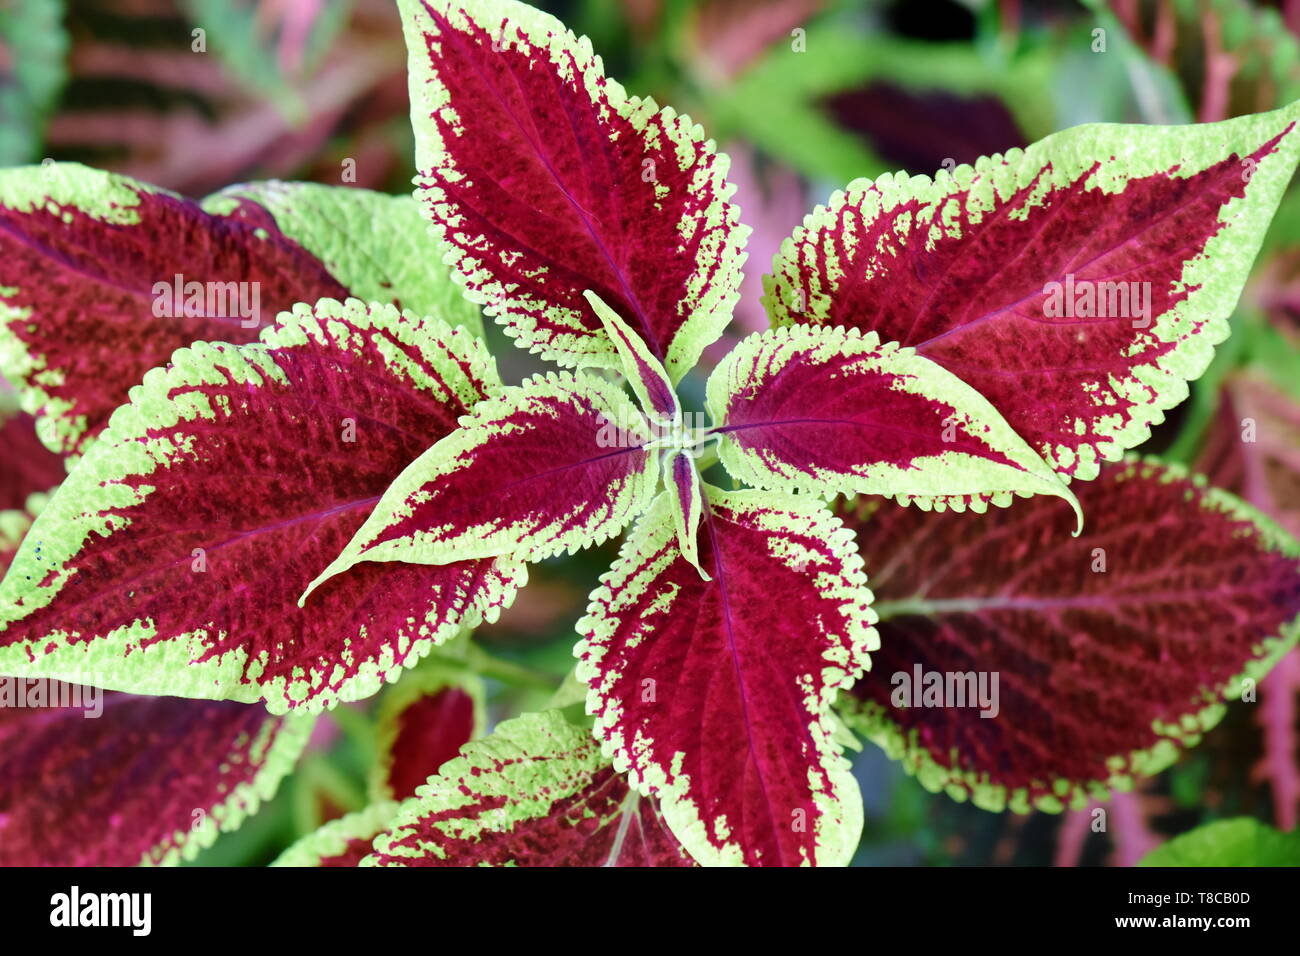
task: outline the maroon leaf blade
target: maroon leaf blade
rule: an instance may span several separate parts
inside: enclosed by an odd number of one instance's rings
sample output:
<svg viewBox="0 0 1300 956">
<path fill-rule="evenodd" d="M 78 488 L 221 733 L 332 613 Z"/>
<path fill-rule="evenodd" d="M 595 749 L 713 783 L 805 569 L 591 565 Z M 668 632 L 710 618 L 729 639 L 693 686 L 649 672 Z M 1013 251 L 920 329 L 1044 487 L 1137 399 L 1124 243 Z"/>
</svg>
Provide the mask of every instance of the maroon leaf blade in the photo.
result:
<svg viewBox="0 0 1300 956">
<path fill-rule="evenodd" d="M 868 590 L 848 531 L 816 501 L 758 492 L 724 492 L 708 487 L 699 536 L 699 557 L 707 582 L 678 549 L 671 492 L 661 495 L 630 536 L 579 624 L 578 677 L 589 685 L 587 708 L 596 718 L 596 733 L 637 790 L 657 796 L 673 833 L 701 864 L 844 865 L 857 846 L 861 825 L 860 797 L 832 735 L 829 702 L 860 675 L 876 642 Z"/>
<path fill-rule="evenodd" d="M 676 382 L 695 363 L 704 347 L 720 335 L 738 295 L 744 235 L 725 180 L 727 161 L 687 118 L 628 94 L 605 74 L 587 39 L 578 39 L 550 15 L 509 0 L 477 2 L 403 0 L 400 4 L 410 58 L 410 87 L 418 169 L 417 194 L 438 234 L 450 246 L 449 261 L 470 296 L 500 321 L 519 344 L 565 365 L 619 366 L 613 346 L 582 297 L 590 289 L 622 317 Z"/>
<path fill-rule="evenodd" d="M 377 740 L 379 759 L 371 774 L 370 794 L 375 801 L 404 800 L 414 795 L 417 789 L 445 763 L 456 756 L 464 745 L 483 733 L 486 726 L 484 691 L 481 681 L 471 675 L 426 663 L 384 695 L 379 711 Z"/>
<path fill-rule="evenodd" d="M 1014 116 L 998 96 L 989 94 L 963 95 L 944 89 L 912 89 L 881 79 L 824 98 L 822 104 L 839 126 L 867 140 L 886 168 L 928 174 L 943 167 L 977 162 L 978 157 L 1026 145 Z"/>
<path fill-rule="evenodd" d="M 733 477 L 754 486 L 785 491 L 806 491 L 825 496 L 853 492 L 890 495 L 900 503 L 983 511 L 990 500 L 1005 507 L 1015 495 L 1050 494 L 1075 502 L 1064 483 L 980 394 L 942 367 L 894 343 L 881 343 L 876 333 L 838 327 L 779 328 L 747 337 L 719 364 L 707 382 L 708 408 L 720 435 L 719 458 Z"/>
<path fill-rule="evenodd" d="M 1215 485 L 1236 494 L 1277 521 L 1290 535 L 1300 535 L 1300 404 L 1294 394 L 1295 352 L 1282 341 L 1266 337 L 1254 347 L 1275 366 L 1247 368 L 1228 376 L 1216 389 L 1219 405 L 1207 429 L 1194 466 Z M 1300 767 L 1295 758 L 1297 742 L 1297 709 L 1300 704 L 1300 649 L 1292 649 L 1262 686 L 1255 720 L 1262 729 L 1264 753 L 1251 775 L 1266 781 L 1272 791 L 1276 822 L 1284 829 L 1293 829 L 1300 818 Z"/>
<path fill-rule="evenodd" d="M 638 795 L 601 755 L 599 746 L 586 731 L 568 724 L 557 710 L 525 715 L 503 723 L 490 737 L 468 746 L 404 806 L 385 832 L 374 841 L 374 853 L 364 865 L 401 866 L 511 865 L 516 866 L 691 866 L 692 862 L 666 826 L 653 799 Z"/>
<path fill-rule="evenodd" d="M 0 678 L 0 694 L 16 695 L 0 707 L 0 866 L 120 866 L 174 862 L 212 844 L 219 832 L 234 829 L 272 795 L 306 744 L 312 718 L 270 716 L 264 708 L 229 702 L 139 697 L 37 679 Z"/>
<path fill-rule="evenodd" d="M 1199 376 L 1228 331 L 1227 320 L 1300 149 L 1296 107 L 1211 125 L 1182 127 L 1086 126 L 1056 134 L 1022 151 L 1013 150 L 930 180 L 896 175 L 855 182 L 809 216 L 776 258 L 765 298 L 774 322 L 842 325 L 877 332 L 883 341 L 898 341 L 952 372 L 985 396 L 1028 443 L 1061 474 L 1085 479 L 1144 439 L 1168 409 L 1187 396 L 1186 382 Z"/>
<path fill-rule="evenodd" d="M 1071 539 L 1068 515 L 1053 514 L 1040 498 L 976 519 L 948 513 L 926 514 L 863 498 L 854 524 L 876 597 L 882 648 L 874 656 L 874 671 L 842 700 L 849 724 L 879 743 L 930 789 L 970 798 L 987 810 L 1076 807 L 1167 765 L 1223 715 L 1225 699 L 1241 698 L 1243 675 L 1256 681 L 1296 637 L 1293 623 L 1300 612 L 1300 547 L 1266 519 L 1229 495 L 1154 462 L 1107 465 L 1096 480 L 1076 489 L 1091 522 L 1081 537 Z"/>
<path fill-rule="evenodd" d="M 51 491 L 67 474 L 61 457 L 44 448 L 37 435 L 35 419 L 9 403 L 11 397 L 0 392 L 0 471 L 0 511 L 22 508 L 32 493 Z"/>
<path fill-rule="evenodd" d="M 24 407 L 40 416 L 42 438 L 51 449 L 75 453 L 99 430 L 147 370 L 166 363 L 172 352 L 199 340 L 251 343 L 279 311 L 299 302 L 350 294 L 314 257 L 260 216 L 256 225 L 238 216 L 213 216 L 191 201 L 124 178 L 70 164 L 3 171 L 0 180 L 0 369 L 24 392 Z"/>
<path fill-rule="evenodd" d="M 149 369 L 166 364 L 173 351 L 197 341 L 252 343 L 280 311 L 324 297 L 398 303 L 414 311 L 478 329 L 477 313 L 454 289 L 412 201 L 357 189 L 294 183 L 258 183 L 235 187 L 199 203 L 117 175 L 68 163 L 0 171 L 0 370 L 20 388 L 24 408 L 38 416 L 41 438 L 53 450 L 79 454 Z"/>
<path fill-rule="evenodd" d="M 664 468 L 664 482 L 674 504 L 672 511 L 677 543 L 682 555 L 707 580 L 709 575 L 699 564 L 698 544 L 699 528 L 703 515 L 703 500 L 702 481 L 693 455 L 685 451 L 668 452 Z"/>
<path fill-rule="evenodd" d="M 415 319 L 389 307 L 321 300 L 314 309 L 302 304 L 252 345 L 201 344 L 174 354 L 172 367 L 152 371 L 39 516 L 0 587 L 0 673 L 52 676 L 135 692 L 266 702 L 277 713 L 296 706 L 310 710 L 369 695 L 451 635 L 508 605 L 523 577 L 523 567 L 508 561 L 465 561 L 436 568 L 371 564 L 322 587 L 305 610 L 294 603 L 311 576 L 341 550 L 394 477 L 425 448 L 456 428 L 458 419 L 499 385 L 482 341 L 433 319 Z"/>
<path fill-rule="evenodd" d="M 360 530 L 306 592 L 363 561 L 440 564 L 451 561 L 509 555 L 518 560 L 535 561 L 601 543 L 624 529 L 652 498 L 658 476 L 658 460 L 646 446 L 653 437 L 647 421 L 620 388 L 592 373 L 537 376 L 480 404 L 452 435 L 430 448 L 394 480 Z"/>
</svg>

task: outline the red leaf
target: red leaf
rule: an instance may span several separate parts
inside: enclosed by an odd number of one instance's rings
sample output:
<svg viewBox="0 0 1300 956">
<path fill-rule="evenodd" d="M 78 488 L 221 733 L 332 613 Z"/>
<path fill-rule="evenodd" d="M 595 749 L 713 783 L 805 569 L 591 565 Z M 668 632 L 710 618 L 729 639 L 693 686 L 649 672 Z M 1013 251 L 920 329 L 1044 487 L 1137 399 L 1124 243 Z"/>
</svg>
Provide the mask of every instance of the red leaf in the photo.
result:
<svg viewBox="0 0 1300 956">
<path fill-rule="evenodd" d="M 590 289 L 624 318 L 676 382 L 723 329 L 738 293 L 743 235 L 724 178 L 727 164 L 690 120 L 651 102 L 628 97 L 619 84 L 605 77 L 598 57 L 554 18 L 519 3 L 404 0 L 401 4 L 410 57 L 410 82 L 419 174 L 417 193 L 441 237 L 454 248 L 452 263 L 470 293 L 524 345 L 566 365 L 618 364 L 600 324 L 582 298 Z"/>
<path fill-rule="evenodd" d="M 596 730 L 638 790 L 658 796 L 670 826 L 692 856 L 705 865 L 742 862 L 762 865 L 845 864 L 856 847 L 862 820 L 858 790 L 832 737 L 827 710 L 836 691 L 849 687 L 868 663 L 867 652 L 875 646 L 868 592 L 848 532 L 815 501 L 757 492 L 726 493 L 709 487 L 699 538 L 700 565 L 712 578 L 707 582 L 678 549 L 671 492 L 661 495 L 630 536 L 579 625 L 579 678 L 589 684 L 588 710 L 596 715 Z"/>
<path fill-rule="evenodd" d="M 272 717 L 264 708 L 228 702 L 138 697 L 43 681 L 0 677 L 0 692 L 34 693 L 36 688 L 66 706 L 0 706 L 0 866 L 123 866 L 174 861 L 212 843 L 218 831 L 232 829 L 273 794 L 305 743 L 311 720 Z"/>
<path fill-rule="evenodd" d="M 979 157 L 1026 145 L 1013 115 L 996 95 L 960 95 L 945 89 L 911 89 L 879 79 L 862 86 L 827 96 L 822 103 L 839 125 L 867 140 L 888 169 L 901 169 L 928 175 L 946 165 L 974 164 Z"/>
<path fill-rule="evenodd" d="M 644 418 L 619 387 L 591 373 L 536 376 L 480 404 L 455 433 L 427 450 L 390 485 L 368 519 L 338 557 L 312 582 L 312 588 L 362 561 L 440 564 L 457 560 L 508 555 L 522 561 L 536 561 L 605 541 L 629 524 L 653 496 L 659 462 L 645 447 L 652 435 Z"/>
<path fill-rule="evenodd" d="M 832 495 L 838 493 L 888 494 L 900 502 L 983 511 L 990 500 L 1005 507 L 1015 494 L 1048 493 L 1074 501 L 1064 483 L 979 394 L 942 367 L 894 343 L 880 343 L 877 335 L 839 327 L 798 327 L 773 329 L 744 339 L 715 369 L 707 384 L 708 407 L 722 437 L 719 448 L 721 462 L 734 478 L 758 487 Z"/>
<path fill-rule="evenodd" d="M 776 260 L 766 299 L 775 321 L 838 325 L 878 332 L 882 341 L 898 341 L 952 372 L 987 398 L 1022 437 L 1060 473 L 1085 479 L 1147 437 L 1166 409 L 1187 397 L 1186 381 L 1198 377 L 1228 330 L 1227 319 L 1300 149 L 1293 108 L 1212 125 L 1177 128 L 1094 126 L 1060 132 L 1024 150 L 992 157 L 931 181 L 899 175 L 855 182 L 809 216 Z"/>
<path fill-rule="evenodd" d="M 413 795 L 418 787 L 445 762 L 455 756 L 463 745 L 470 740 L 474 726 L 474 703 L 469 694 L 458 688 L 450 687 L 416 701 L 398 717 L 397 735 L 392 745 L 392 762 L 387 782 L 395 798 L 400 800 Z"/>
<path fill-rule="evenodd" d="M 32 493 L 51 491 L 67 476 L 62 459 L 44 447 L 37 436 L 34 418 L 26 413 L 0 406 L 0 483 L 0 511 L 22 508 Z"/>
<path fill-rule="evenodd" d="M 1161 770 L 1221 717 L 1225 695 L 1241 695 L 1237 675 L 1259 677 L 1296 634 L 1291 625 L 1300 612 L 1300 548 L 1272 524 L 1232 497 L 1156 464 L 1130 463 L 1107 466 L 1096 481 L 1076 486 L 1090 523 L 1081 537 L 1071 539 L 1069 517 L 1040 498 L 979 517 L 919 512 L 864 498 L 854 523 L 876 598 L 882 648 L 874 657 L 875 671 L 853 688 L 859 726 L 932 789 L 970 795 L 988 809 L 1078 807 L 1139 775 Z M 924 699 L 936 676 L 950 696 Z M 982 676 L 987 706 L 972 700 Z"/>
<path fill-rule="evenodd" d="M 457 685 L 436 668 L 414 674 L 389 692 L 381 706 L 379 741 L 381 754 L 372 796 L 400 801 L 414 795 L 418 787 L 450 760 L 482 729 L 482 689 Z"/>
<path fill-rule="evenodd" d="M 42 437 L 55 451 L 76 452 L 105 426 L 109 416 L 148 369 L 165 364 L 173 351 L 200 340 L 248 343 L 293 303 L 347 297 L 350 291 L 333 278 L 317 259 L 277 229 L 273 219 L 245 199 L 230 216 L 210 215 L 198 203 L 121 178 L 66 163 L 40 170 L 14 170 L 0 181 L 0 312 L 0 342 L 11 336 L 16 342 L 0 349 L 0 370 L 29 393 L 24 406 L 51 420 Z M 188 283 L 203 284 L 202 308 L 192 309 L 171 294 L 161 307 L 156 284 L 174 288 L 179 275 L 183 297 Z"/>
<path fill-rule="evenodd" d="M 524 572 L 511 562 L 467 561 L 436 568 L 373 564 L 326 583 L 304 611 L 294 603 L 309 579 L 345 545 L 394 476 L 422 450 L 455 428 L 459 417 L 498 385 L 482 341 L 437 321 L 400 315 L 394 308 L 322 300 L 314 309 L 301 305 L 255 345 L 200 344 L 175 354 L 171 368 L 152 371 L 38 517 L 0 590 L 0 673 L 35 673 L 136 692 L 264 701 L 275 711 L 367 696 L 452 633 L 509 603 Z"/>
<path fill-rule="evenodd" d="M 1223 383 L 1216 412 L 1195 465 L 1217 485 L 1239 495 L 1278 522 L 1293 535 L 1300 534 L 1300 403 L 1257 369 L 1235 373 Z M 1284 829 L 1294 829 L 1300 814 L 1300 758 L 1297 754 L 1297 705 L 1300 701 L 1300 650 L 1293 648 L 1261 686 L 1256 719 L 1263 731 L 1264 755 L 1253 774 L 1267 780 L 1272 792 L 1276 822 Z M 1280 367 L 1274 370 L 1275 380 L 1285 382 L 1293 371 L 1291 350 L 1280 342 L 1260 344 L 1264 355 L 1281 358 Z"/>
<path fill-rule="evenodd" d="M 376 838 L 368 865 L 403 866 L 687 866 L 694 865 L 663 822 L 656 801 L 631 791 L 622 775 L 612 769 L 587 731 L 569 725 L 557 711 L 527 714 L 501 724 L 491 736 L 469 746 L 405 804 L 387 832 Z"/>
</svg>

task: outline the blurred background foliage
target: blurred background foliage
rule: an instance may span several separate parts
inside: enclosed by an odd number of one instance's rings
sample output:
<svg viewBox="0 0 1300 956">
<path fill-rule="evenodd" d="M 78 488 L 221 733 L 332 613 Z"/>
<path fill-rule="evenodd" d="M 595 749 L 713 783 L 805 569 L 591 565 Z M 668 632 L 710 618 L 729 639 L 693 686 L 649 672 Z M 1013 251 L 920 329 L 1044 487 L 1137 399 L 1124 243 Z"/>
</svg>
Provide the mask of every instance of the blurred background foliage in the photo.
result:
<svg viewBox="0 0 1300 956">
<path fill-rule="evenodd" d="M 1021 145 L 1080 122 L 1211 122 L 1300 99 L 1300 1 L 1196 0 L 569 0 L 538 3 L 590 38 L 612 74 L 631 90 L 691 114 L 732 157 L 737 200 L 754 232 L 735 336 L 764 327 L 760 277 L 782 240 L 815 204 L 852 179 L 898 169 L 927 174 Z M 75 159 L 197 196 L 245 179 L 288 178 L 405 192 L 413 175 L 402 31 L 391 0 L 0 0 L 0 165 Z M 1259 702 L 1231 707 L 1224 722 L 1172 769 L 1108 803 L 1106 832 L 1094 832 L 1092 812 L 996 816 L 927 792 L 869 745 L 854 758 L 868 813 L 858 864 L 1132 864 L 1174 836 L 1211 821 L 1239 835 L 1242 816 L 1293 831 L 1300 805 L 1296 725 L 1300 659 L 1294 651 L 1260 687 Z M 1300 193 L 1291 190 L 1234 318 L 1237 329 L 1187 403 L 1170 415 L 1147 449 L 1195 466 L 1300 533 Z M 513 609 L 477 634 L 490 689 L 490 718 L 544 706 L 572 664 L 573 625 L 613 546 L 538 567 Z M 263 813 L 200 857 L 201 863 L 267 863 L 295 837 L 362 804 L 373 747 L 374 702 L 343 708 L 323 722 L 304 764 Z M 507 380 L 527 372 L 528 358 L 504 346 Z M 1247 416 L 1256 420 L 1258 441 L 1243 443 L 1239 423 Z"/>
</svg>

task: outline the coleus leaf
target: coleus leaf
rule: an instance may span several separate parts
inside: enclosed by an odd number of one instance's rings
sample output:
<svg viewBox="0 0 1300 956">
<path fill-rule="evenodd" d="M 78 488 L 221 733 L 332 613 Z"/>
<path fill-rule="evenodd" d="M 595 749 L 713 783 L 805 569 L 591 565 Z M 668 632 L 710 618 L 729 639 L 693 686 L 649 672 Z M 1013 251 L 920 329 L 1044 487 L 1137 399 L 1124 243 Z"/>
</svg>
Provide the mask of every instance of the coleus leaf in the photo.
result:
<svg viewBox="0 0 1300 956">
<path fill-rule="evenodd" d="M 417 196 L 449 250 L 447 261 L 472 300 L 483 303 L 519 344 L 567 366 L 594 365 L 618 368 L 618 355 L 582 296 L 591 289 L 634 329 L 676 382 L 724 328 L 738 295 L 744 235 L 725 180 L 727 160 L 689 119 L 646 99 L 631 97 L 606 75 L 588 40 L 577 38 L 552 16 L 511 0 L 401 0 L 416 146 Z"/>
<path fill-rule="evenodd" d="M 348 288 L 352 296 L 365 301 L 391 303 L 415 315 L 437 317 L 453 327 L 462 325 L 476 334 L 483 334 L 480 310 L 467 300 L 446 269 L 437 267 L 438 248 L 418 205 L 410 195 L 393 196 L 364 189 L 336 187 L 307 182 L 287 182 L 271 180 L 228 187 L 203 201 L 206 211 L 263 224 L 269 214 L 271 224 L 315 257 L 335 279 Z"/>
<path fill-rule="evenodd" d="M 509 554 L 519 560 L 534 561 L 587 547 L 616 535 L 640 513 L 653 495 L 658 475 L 657 457 L 644 447 L 652 438 L 649 424 L 619 387 L 593 374 L 553 373 L 533 378 L 478 405 L 456 431 L 426 451 L 399 475 L 341 554 L 314 581 L 308 591 L 362 561 L 432 564 Z"/>
<path fill-rule="evenodd" d="M 664 467 L 665 483 L 669 489 L 673 500 L 672 514 L 677 543 L 683 557 L 698 570 L 705 581 L 710 580 L 710 576 L 699 563 L 698 533 L 703 514 L 703 497 L 701 477 L 692 455 L 683 449 L 668 454 Z"/>
<path fill-rule="evenodd" d="M 877 643 L 865 580 L 850 532 L 816 500 L 757 491 L 725 492 L 706 486 L 698 559 L 711 580 L 705 581 L 677 548 L 672 493 L 659 496 L 628 538 L 579 625 L 577 676 L 589 685 L 587 708 L 596 718 L 596 733 L 635 789 L 659 797 L 665 819 L 691 855 L 702 864 L 845 865 L 857 845 L 862 821 L 861 796 L 833 737 L 830 701 L 860 675 Z"/>
<path fill-rule="evenodd" d="M 270 866 L 277 867 L 356 867 L 371 853 L 373 840 L 386 828 L 396 815 L 400 804 L 392 801 L 381 801 L 337 819 L 330 821 L 298 840 L 281 854 Z"/>
<path fill-rule="evenodd" d="M 344 546 L 396 474 L 430 444 L 450 432 L 473 405 L 498 388 L 494 367 L 480 339 L 431 318 L 417 319 L 389 307 L 321 300 L 314 309 L 300 304 L 249 346 L 202 343 L 174 354 L 170 368 L 152 370 L 39 516 L 0 587 L 0 673 L 56 677 L 136 692 L 265 702 L 274 713 L 300 706 L 309 711 L 369 695 L 446 638 L 508 604 L 524 578 L 523 566 L 507 561 L 463 561 L 437 568 L 374 564 L 330 583 L 301 611 L 294 601 L 312 575 Z"/>
<path fill-rule="evenodd" d="M 473 675 L 427 662 L 385 693 L 379 709 L 377 738 L 378 760 L 371 774 L 370 791 L 373 801 L 405 800 L 446 762 L 456 756 L 470 740 L 482 734 L 486 727 L 485 692 L 482 681 Z"/>
<path fill-rule="evenodd" d="M 69 164 L 0 170 L 0 371 L 22 389 L 24 407 L 39 416 L 42 438 L 54 451 L 75 452 L 98 430 L 148 369 L 163 364 L 174 350 L 201 339 L 251 342 L 279 310 L 300 301 L 348 294 L 317 260 L 282 234 L 236 219 L 209 216 L 197 203 L 116 175 Z M 174 286 L 175 277 L 206 284 L 194 310 L 172 300 L 162 303 L 154 285 Z M 245 292 L 244 311 L 240 310 L 239 291 Z M 214 292 L 209 310 L 207 289 Z M 215 283 L 238 283 L 232 289 Z"/>
<path fill-rule="evenodd" d="M 661 364 L 650 352 L 648 347 L 622 319 L 594 293 L 589 290 L 583 294 L 601 321 L 619 356 L 625 376 L 643 410 L 657 424 L 672 426 L 682 422 L 682 410 L 672 382 Z"/>
<path fill-rule="evenodd" d="M 520 866 L 690 866 L 692 862 L 665 824 L 653 799 L 641 796 L 610 765 L 589 733 L 568 723 L 559 711 L 527 714 L 502 723 L 491 736 L 471 744 L 405 803 L 387 831 L 374 840 L 374 852 L 362 865 L 417 866 L 513 865 Z"/>
<path fill-rule="evenodd" d="M 744 339 L 715 369 L 707 382 L 708 408 L 720 434 L 719 458 L 734 478 L 758 487 L 829 495 L 856 492 L 893 496 L 901 503 L 986 509 L 988 499 L 1005 506 L 1015 494 L 1047 493 L 1075 501 L 1066 486 L 981 395 L 949 371 L 908 349 L 855 329 L 794 327 L 773 329 Z"/>
<path fill-rule="evenodd" d="M 1076 807 L 1166 766 L 1222 717 L 1225 699 L 1240 698 L 1245 677 L 1256 681 L 1295 640 L 1300 603 L 1300 546 L 1249 506 L 1168 466 L 1131 461 L 1104 467 L 1097 480 L 1077 487 L 1090 525 L 1081 537 L 1070 539 L 1067 518 L 1039 498 L 974 520 L 951 514 L 927 514 L 863 499 L 851 515 L 871 577 L 883 648 L 874 656 L 875 672 L 841 700 L 849 725 L 879 743 L 932 791 L 942 790 L 989 810 Z"/>
<path fill-rule="evenodd" d="M 775 324 L 826 324 L 875 331 L 883 341 L 897 341 L 947 369 L 985 396 L 1021 436 L 1060 474 L 1086 479 L 1149 435 L 1150 426 L 1187 395 L 1186 382 L 1199 376 L 1228 332 L 1227 319 L 1300 151 L 1299 104 L 1283 110 L 1209 125 L 1178 127 L 1084 125 L 931 180 L 897 174 L 855 182 L 810 215 L 777 255 L 764 299 Z"/>
<path fill-rule="evenodd" d="M 272 796 L 306 744 L 313 719 L 304 716 L 274 717 L 261 707 L 221 701 L 199 701 L 101 692 L 48 681 L 5 678 L 0 684 L 30 703 L 0 707 L 0 865 L 121 866 L 168 863 L 192 858 L 222 833 L 236 828 Z M 47 694 L 45 706 L 30 706 L 31 693 Z M 49 707 L 56 699 L 67 706 Z"/>
<path fill-rule="evenodd" d="M 433 241 L 413 218 L 413 205 L 362 190 L 268 184 L 243 187 L 200 204 L 127 178 L 70 163 L 0 170 L 0 371 L 20 388 L 24 408 L 38 416 L 41 438 L 53 451 L 81 453 L 148 369 L 165 364 L 174 350 L 202 340 L 250 343 L 280 310 L 324 297 L 343 299 L 356 292 L 380 301 L 407 301 L 420 308 L 451 302 L 454 291 L 445 272 L 427 265 L 435 256 Z M 395 241 L 391 224 L 405 222 L 404 242 Z M 463 306 L 447 318 L 455 322 L 470 307 Z M 416 262 L 422 263 L 423 275 L 413 280 Z M 400 267 L 384 264 L 399 255 Z"/>
<path fill-rule="evenodd" d="M 22 508 L 30 494 L 49 491 L 61 482 L 67 473 L 60 457 L 44 447 L 37 436 L 34 418 L 17 408 L 11 395 L 0 392 L 0 458 L 4 463 L 0 468 L 0 510 Z"/>
</svg>

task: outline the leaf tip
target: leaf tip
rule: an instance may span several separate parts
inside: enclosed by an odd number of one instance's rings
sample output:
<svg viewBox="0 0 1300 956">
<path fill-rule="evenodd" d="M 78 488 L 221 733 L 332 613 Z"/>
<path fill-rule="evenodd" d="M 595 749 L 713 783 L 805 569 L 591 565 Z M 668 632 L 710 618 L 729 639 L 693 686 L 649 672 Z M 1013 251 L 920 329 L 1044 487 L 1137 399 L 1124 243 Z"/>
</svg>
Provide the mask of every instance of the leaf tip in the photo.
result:
<svg viewBox="0 0 1300 956">
<path fill-rule="evenodd" d="M 1081 506 L 1076 496 L 1068 487 L 1063 485 L 1061 495 L 1071 505 L 1076 517 L 1076 527 L 1071 536 L 1077 538 L 1082 535 L 1085 524 L 1085 517 Z"/>
<path fill-rule="evenodd" d="M 314 579 L 310 582 L 297 601 L 297 607 L 304 608 L 307 600 L 313 592 L 330 579 L 350 567 L 351 563 L 344 564 L 342 557 L 333 562 Z"/>
</svg>

